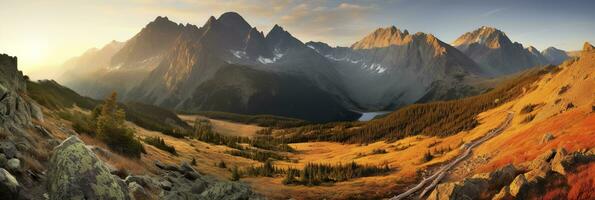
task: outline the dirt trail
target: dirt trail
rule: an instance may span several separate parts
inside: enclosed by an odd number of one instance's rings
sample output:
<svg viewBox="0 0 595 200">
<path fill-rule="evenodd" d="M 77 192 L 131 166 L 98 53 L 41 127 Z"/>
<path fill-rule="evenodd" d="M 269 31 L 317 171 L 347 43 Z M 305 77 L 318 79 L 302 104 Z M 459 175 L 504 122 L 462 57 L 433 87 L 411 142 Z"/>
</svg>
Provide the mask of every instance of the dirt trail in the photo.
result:
<svg viewBox="0 0 595 200">
<path fill-rule="evenodd" d="M 470 155 L 474 147 L 501 133 L 502 131 L 506 129 L 512 120 L 514 113 L 509 110 L 507 117 L 504 122 L 500 124 L 497 128 L 492 130 L 487 134 L 480 139 L 471 142 L 464 145 L 465 151 L 455 159 L 449 163 L 443 166 L 431 176 L 424 179 L 414 187 L 401 194 L 397 195 L 389 200 L 398 200 L 403 199 L 415 193 L 421 189 L 427 184 L 430 183 L 428 186 L 423 189 L 419 196 L 420 199 L 433 189 L 447 174 L 452 167 Z"/>
</svg>

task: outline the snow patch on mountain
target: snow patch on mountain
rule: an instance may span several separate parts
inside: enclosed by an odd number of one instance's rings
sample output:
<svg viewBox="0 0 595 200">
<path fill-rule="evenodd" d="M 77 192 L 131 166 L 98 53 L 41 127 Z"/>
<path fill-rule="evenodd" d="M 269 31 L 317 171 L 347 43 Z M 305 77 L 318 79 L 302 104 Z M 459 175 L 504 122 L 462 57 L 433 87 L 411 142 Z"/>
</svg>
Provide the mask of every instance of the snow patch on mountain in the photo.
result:
<svg viewBox="0 0 595 200">
<path fill-rule="evenodd" d="M 362 66 L 362 70 L 363 69 L 378 73 L 379 74 L 386 72 L 387 68 L 383 67 L 383 65 L 377 63 L 373 63 L 369 65 L 364 63 L 360 66 Z"/>
<path fill-rule="evenodd" d="M 247 58 L 246 52 L 244 51 L 234 50 L 230 50 L 230 51 L 235 57 L 239 59 L 246 58 Z"/>
<path fill-rule="evenodd" d="M 273 58 L 267 58 L 260 56 L 259 56 L 257 60 L 263 64 L 271 64 L 276 62 L 281 59 L 284 55 L 283 53 L 279 53 L 281 52 L 277 49 L 275 49 L 273 53 Z"/>
</svg>

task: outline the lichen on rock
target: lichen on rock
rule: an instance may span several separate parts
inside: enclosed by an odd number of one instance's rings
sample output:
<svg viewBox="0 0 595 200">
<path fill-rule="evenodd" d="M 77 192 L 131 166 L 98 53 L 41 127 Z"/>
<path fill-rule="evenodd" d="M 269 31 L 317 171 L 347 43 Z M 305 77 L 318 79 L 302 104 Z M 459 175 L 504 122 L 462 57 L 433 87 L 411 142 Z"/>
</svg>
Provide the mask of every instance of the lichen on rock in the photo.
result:
<svg viewBox="0 0 595 200">
<path fill-rule="evenodd" d="M 129 199 L 127 188 L 123 181 L 111 174 L 108 168 L 96 156 L 92 151 L 88 149 L 82 141 L 75 136 L 71 136 L 54 149 L 54 153 L 51 157 L 48 172 L 48 191 L 50 199 L 113 199 L 118 200 Z"/>
</svg>

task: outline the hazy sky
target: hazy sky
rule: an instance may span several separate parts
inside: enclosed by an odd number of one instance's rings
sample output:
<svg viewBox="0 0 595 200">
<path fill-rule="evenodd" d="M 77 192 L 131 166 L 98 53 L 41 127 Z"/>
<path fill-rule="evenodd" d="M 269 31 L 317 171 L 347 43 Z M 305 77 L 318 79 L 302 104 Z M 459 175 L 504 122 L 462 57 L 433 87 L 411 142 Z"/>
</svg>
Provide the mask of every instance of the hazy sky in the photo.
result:
<svg viewBox="0 0 595 200">
<path fill-rule="evenodd" d="M 521 42 L 526 46 L 532 45 L 541 50 L 552 45 L 565 50 L 579 50 L 585 41 L 595 42 L 595 1 L 587 0 L 568 0 L 564 1 L 534 0 L 495 1 L 471 0 L 380 0 L 360 1 L 239 0 L 235 1 L 183 0 L 134 0 L 128 1 L 118 0 L 86 1 L 88 0 L 18 1 L 0 0 L 0 53 L 6 53 L 19 57 L 19 67 L 36 78 L 58 71 L 55 67 L 60 65 L 69 58 L 76 56 L 93 47 L 101 47 L 113 40 L 124 41 L 130 38 L 149 22 L 158 16 L 168 16 L 172 21 L 202 26 L 209 16 L 217 16 L 227 11 L 237 11 L 252 25 L 267 33 L 274 24 L 279 24 L 302 41 L 323 41 L 332 45 L 350 45 L 376 28 L 393 25 L 411 32 L 425 32 L 434 34 L 440 39 L 449 43 L 465 32 L 471 31 L 483 25 L 491 26 L 501 29 L 514 41 Z"/>
</svg>

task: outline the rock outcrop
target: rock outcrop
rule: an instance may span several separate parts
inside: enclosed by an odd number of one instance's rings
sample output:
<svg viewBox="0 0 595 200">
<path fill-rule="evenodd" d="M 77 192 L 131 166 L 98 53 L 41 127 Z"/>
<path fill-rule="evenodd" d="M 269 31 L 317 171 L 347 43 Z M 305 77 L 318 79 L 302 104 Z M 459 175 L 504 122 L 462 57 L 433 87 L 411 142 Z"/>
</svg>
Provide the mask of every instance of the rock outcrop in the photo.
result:
<svg viewBox="0 0 595 200">
<path fill-rule="evenodd" d="M 515 177 L 518 171 L 513 165 L 509 165 L 489 173 L 479 174 L 459 182 L 447 183 L 439 184 L 429 196 L 427 200 L 454 199 L 485 199 L 490 197 L 497 193 L 501 187 L 509 184 Z"/>
<path fill-rule="evenodd" d="M 0 199 L 16 199 L 18 196 L 20 185 L 14 176 L 9 172 L 3 168 L 0 168 Z"/>
<path fill-rule="evenodd" d="M 563 148 L 559 148 L 546 151 L 529 163 L 525 169 L 518 169 L 512 165 L 506 166 L 490 173 L 478 174 L 472 177 L 459 182 L 443 183 L 438 185 L 427 199 L 485 199 L 502 200 L 515 199 L 540 199 L 548 190 L 557 189 L 563 190 L 568 188 L 567 181 L 565 177 L 567 173 L 572 172 L 580 165 L 595 162 L 595 154 L 590 151 L 582 151 L 569 153 Z"/>
<path fill-rule="evenodd" d="M 463 34 L 453 42 L 453 46 L 460 50 L 487 70 L 490 70 L 493 75 L 501 75 L 514 73 L 532 67 L 540 65 L 549 64 L 546 58 L 542 56 L 540 52 L 533 48 L 525 49 L 522 44 L 516 42 L 512 42 L 505 33 L 495 28 L 483 26 L 477 30 Z"/>
<path fill-rule="evenodd" d="M 110 170 L 96 156 L 91 150 L 87 148 L 83 142 L 75 136 L 71 136 L 54 149 L 54 152 L 50 159 L 49 169 L 47 173 L 48 177 L 47 183 L 49 198 L 53 200 L 64 199 L 129 199 L 127 187 L 117 176 L 110 174 Z"/>
<path fill-rule="evenodd" d="M 208 176 L 203 176 L 186 163 L 183 163 L 179 166 L 164 164 L 159 162 L 155 164 L 160 168 L 164 170 L 164 173 L 160 176 L 158 181 L 147 181 L 146 179 L 139 182 L 151 182 L 146 185 L 154 185 L 149 187 L 159 186 L 162 189 L 158 199 L 243 199 L 259 199 L 263 198 L 254 193 L 249 186 L 241 182 L 219 181 L 212 177 Z"/>
</svg>

